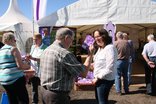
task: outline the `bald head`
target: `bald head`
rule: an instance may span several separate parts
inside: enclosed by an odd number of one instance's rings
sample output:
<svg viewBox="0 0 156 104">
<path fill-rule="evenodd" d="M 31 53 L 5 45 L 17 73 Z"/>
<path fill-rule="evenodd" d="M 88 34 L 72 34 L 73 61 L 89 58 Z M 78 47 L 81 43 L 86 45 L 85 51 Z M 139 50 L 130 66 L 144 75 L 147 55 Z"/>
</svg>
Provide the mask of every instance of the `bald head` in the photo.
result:
<svg viewBox="0 0 156 104">
<path fill-rule="evenodd" d="M 148 42 L 149 41 L 154 40 L 154 35 L 153 34 L 149 34 L 147 37 Z"/>
</svg>

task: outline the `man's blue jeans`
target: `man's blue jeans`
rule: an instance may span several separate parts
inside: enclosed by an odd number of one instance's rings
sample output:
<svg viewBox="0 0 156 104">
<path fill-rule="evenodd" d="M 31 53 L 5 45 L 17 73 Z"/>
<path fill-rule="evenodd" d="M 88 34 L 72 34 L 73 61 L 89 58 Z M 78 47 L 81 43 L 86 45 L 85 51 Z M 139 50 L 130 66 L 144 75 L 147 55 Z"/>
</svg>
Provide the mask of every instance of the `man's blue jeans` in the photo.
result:
<svg viewBox="0 0 156 104">
<path fill-rule="evenodd" d="M 123 84 L 125 93 L 129 92 L 128 83 L 128 75 L 127 77 L 128 69 L 128 60 L 118 60 L 117 63 L 117 69 L 115 79 L 115 84 L 116 92 L 117 92 L 121 93 L 122 89 L 122 88 L 121 85 L 122 87 L 121 82 L 121 76 L 123 76 Z"/>
<path fill-rule="evenodd" d="M 132 68 L 132 57 L 129 57 L 128 64 L 128 84 L 130 85 L 132 78 L 131 80 Z"/>
<path fill-rule="evenodd" d="M 96 84 L 95 91 L 95 95 L 98 102 L 98 104 L 108 104 L 108 98 L 110 90 L 114 83 L 114 80 L 107 80 L 101 79 L 103 80 L 98 80 L 98 82 Z"/>
</svg>

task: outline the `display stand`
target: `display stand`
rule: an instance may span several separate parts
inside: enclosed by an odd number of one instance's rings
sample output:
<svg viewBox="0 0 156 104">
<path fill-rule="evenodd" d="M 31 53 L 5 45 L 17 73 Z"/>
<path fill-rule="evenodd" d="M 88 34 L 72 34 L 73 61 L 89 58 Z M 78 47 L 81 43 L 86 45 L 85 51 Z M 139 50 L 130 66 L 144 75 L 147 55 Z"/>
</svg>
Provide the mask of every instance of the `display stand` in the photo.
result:
<svg viewBox="0 0 156 104">
<path fill-rule="evenodd" d="M 74 90 L 79 91 L 91 91 L 95 90 L 95 88 L 94 84 L 90 83 L 78 84 L 80 83 L 75 82 L 74 86 Z"/>
</svg>

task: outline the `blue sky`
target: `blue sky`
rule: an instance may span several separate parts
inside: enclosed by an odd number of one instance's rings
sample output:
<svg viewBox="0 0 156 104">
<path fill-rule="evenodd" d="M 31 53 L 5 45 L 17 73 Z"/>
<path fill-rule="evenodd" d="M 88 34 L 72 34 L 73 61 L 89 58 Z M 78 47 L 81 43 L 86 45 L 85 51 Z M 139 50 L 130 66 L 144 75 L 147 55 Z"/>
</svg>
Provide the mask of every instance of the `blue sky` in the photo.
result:
<svg viewBox="0 0 156 104">
<path fill-rule="evenodd" d="M 73 3 L 79 0 L 47 0 L 47 3 L 46 16 L 54 12 L 63 7 Z M 17 0 L 18 2 L 18 4 L 20 9 L 27 18 L 32 19 L 32 2 L 34 1 L 30 0 Z M 6 11 L 9 5 L 9 1 L 11 0 L 0 0 L 0 16 L 2 16 Z"/>
</svg>

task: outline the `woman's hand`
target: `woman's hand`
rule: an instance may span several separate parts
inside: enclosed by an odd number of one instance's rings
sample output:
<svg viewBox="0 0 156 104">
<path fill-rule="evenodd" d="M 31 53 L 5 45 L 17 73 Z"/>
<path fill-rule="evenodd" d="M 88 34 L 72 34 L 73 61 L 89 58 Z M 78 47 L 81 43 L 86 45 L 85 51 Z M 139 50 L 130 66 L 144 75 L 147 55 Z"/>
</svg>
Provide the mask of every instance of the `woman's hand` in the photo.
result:
<svg viewBox="0 0 156 104">
<path fill-rule="evenodd" d="M 25 56 L 25 60 L 27 61 L 31 61 L 29 60 L 33 57 L 29 54 Z"/>
<path fill-rule="evenodd" d="M 96 84 L 98 80 L 98 78 L 94 78 L 92 81 L 93 84 Z"/>
<path fill-rule="evenodd" d="M 94 63 L 91 63 L 90 66 L 90 70 L 92 70 L 93 72 L 94 68 Z"/>
<path fill-rule="evenodd" d="M 94 54 L 95 47 L 93 46 L 95 45 L 90 45 L 89 48 L 89 52 L 90 54 Z"/>
</svg>

